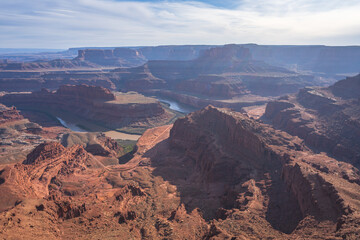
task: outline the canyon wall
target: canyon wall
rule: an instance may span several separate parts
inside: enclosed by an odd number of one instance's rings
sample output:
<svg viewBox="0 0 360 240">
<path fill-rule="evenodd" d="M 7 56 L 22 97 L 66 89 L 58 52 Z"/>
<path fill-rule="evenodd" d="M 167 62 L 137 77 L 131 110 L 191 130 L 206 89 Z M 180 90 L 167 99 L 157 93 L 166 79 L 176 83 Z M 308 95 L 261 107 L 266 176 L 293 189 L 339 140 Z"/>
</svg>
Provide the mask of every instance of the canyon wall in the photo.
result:
<svg viewBox="0 0 360 240">
<path fill-rule="evenodd" d="M 305 146 L 302 140 L 232 110 L 209 106 L 176 121 L 174 125 L 168 125 L 148 130 L 139 140 L 132 158 L 126 163 L 106 166 L 80 146 L 64 147 L 58 143 L 44 143 L 35 148 L 22 163 L 13 164 L 0 168 L 0 192 L 4 197 L 0 199 L 0 223 L 6 230 L 1 232 L 0 237 L 19 236 L 33 238 L 40 234 L 55 238 L 63 237 L 90 238 L 98 236 L 114 239 L 120 235 L 127 238 L 144 239 L 168 238 L 173 239 L 214 239 L 253 238 L 294 239 L 298 238 L 317 239 L 339 239 L 359 236 L 359 212 L 360 172 L 348 163 L 339 163 L 336 159 L 314 152 Z"/>
<path fill-rule="evenodd" d="M 83 85 L 63 85 L 56 92 L 52 92 L 46 89 L 28 94 L 7 94 L 0 98 L 0 101 L 6 104 L 18 106 L 27 109 L 42 109 L 51 113 L 61 110 L 90 120 L 114 128 L 126 126 L 135 123 L 150 124 L 155 124 L 158 122 L 165 121 L 171 118 L 158 101 L 140 95 L 118 96 L 114 94 L 107 89 L 102 87 Z"/>
<path fill-rule="evenodd" d="M 284 97 L 277 101 L 268 103 L 265 114 L 265 117 L 270 120 L 277 127 L 302 138 L 310 146 L 319 151 L 324 151 L 342 160 L 352 163 L 358 167 L 360 163 L 360 136 L 359 93 L 355 90 L 359 88 L 359 75 L 338 82 L 328 88 L 307 88 L 300 90 L 298 94 Z"/>
</svg>

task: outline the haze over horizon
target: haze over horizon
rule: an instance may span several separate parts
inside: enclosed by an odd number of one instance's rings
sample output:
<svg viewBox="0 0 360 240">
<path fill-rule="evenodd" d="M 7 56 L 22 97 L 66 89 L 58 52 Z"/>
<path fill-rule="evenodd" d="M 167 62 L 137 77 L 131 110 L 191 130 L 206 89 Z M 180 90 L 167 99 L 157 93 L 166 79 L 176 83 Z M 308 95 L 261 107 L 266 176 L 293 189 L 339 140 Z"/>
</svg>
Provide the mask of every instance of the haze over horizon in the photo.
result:
<svg viewBox="0 0 360 240">
<path fill-rule="evenodd" d="M 0 48 L 61 48 L 93 46 L 104 47 L 166 45 L 243 43 L 299 45 L 360 45 L 360 2 L 353 0 L 345 1 L 335 0 L 321 1 L 301 0 L 270 1 L 266 0 L 254 1 L 247 0 L 237 1 L 232 0 L 218 1 L 211 0 L 185 1 L 136 1 L 102 0 L 35 0 L 30 2 L 23 0 L 14 0 L 10 2 L 0 1 L 0 31 L 1 35 Z"/>
</svg>

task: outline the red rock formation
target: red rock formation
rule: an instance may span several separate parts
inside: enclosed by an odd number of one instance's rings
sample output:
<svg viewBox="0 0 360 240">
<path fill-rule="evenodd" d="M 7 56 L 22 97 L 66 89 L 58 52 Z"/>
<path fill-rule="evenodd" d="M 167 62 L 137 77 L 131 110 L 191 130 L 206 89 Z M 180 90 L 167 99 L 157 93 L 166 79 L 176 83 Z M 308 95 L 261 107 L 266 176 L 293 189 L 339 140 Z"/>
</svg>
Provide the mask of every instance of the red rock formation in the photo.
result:
<svg viewBox="0 0 360 240">
<path fill-rule="evenodd" d="M 193 199 L 188 203 L 188 207 L 196 205 L 205 211 L 214 210 L 216 195 L 220 201 L 219 205 L 229 209 L 222 216 L 230 224 L 237 209 L 249 211 L 259 216 L 263 214 L 261 210 L 265 202 L 267 209 L 264 218 L 275 228 L 287 233 L 292 232 L 297 224 L 295 235 L 310 231 L 303 224 L 308 221 L 313 221 L 307 216 L 313 216 L 316 222 L 331 221 L 327 228 L 333 228 L 341 216 L 352 214 L 359 207 L 352 204 L 347 195 L 342 194 L 341 185 L 346 183 L 347 187 L 353 191 L 360 187 L 350 181 L 346 181 L 347 177 L 341 177 L 336 180 L 331 178 L 336 172 L 351 171 L 359 177 L 358 172 L 350 165 L 338 170 L 337 160 L 315 154 L 303 147 L 300 141 L 281 132 L 277 132 L 238 113 L 209 107 L 204 110 L 193 114 L 176 122 L 170 133 L 170 145 L 180 150 L 184 155 L 179 156 L 180 163 L 193 170 L 183 176 L 194 184 L 198 184 L 206 188 L 210 199 L 197 202 Z M 178 179 L 169 176 L 170 181 L 178 182 Z M 191 197 L 184 194 L 184 201 Z M 154 161 L 158 162 L 159 156 L 155 156 Z M 314 173 L 313 166 L 319 166 Z M 165 163 L 161 163 L 160 167 L 165 167 Z M 331 171 L 324 166 L 331 166 Z"/>
<path fill-rule="evenodd" d="M 124 149 L 114 140 L 110 138 L 105 136 L 105 134 L 101 133 L 89 133 L 70 132 L 72 133 L 67 133 L 62 136 L 62 145 L 66 147 L 70 147 L 77 144 L 83 146 L 85 150 L 94 155 L 100 156 L 111 157 L 115 158 L 124 153 Z"/>
<path fill-rule="evenodd" d="M 177 85 L 177 89 L 184 91 L 189 91 L 211 97 L 231 97 L 239 95 L 245 95 L 249 92 L 241 81 L 234 81 L 228 80 L 224 77 L 220 76 L 212 76 L 202 75 L 194 79 L 189 80 L 181 82 Z"/>
<path fill-rule="evenodd" d="M 56 89 L 65 84 L 77 85 L 81 84 L 85 84 L 97 86 L 100 86 L 111 89 L 115 89 L 116 88 L 111 79 L 110 81 L 111 75 L 100 72 L 74 71 L 51 71 L 47 72 L 40 69 L 39 72 L 33 71 L 10 71 L 0 72 L 0 87 L 3 91 L 16 92 L 38 91 L 43 88 L 52 89 Z"/>
<path fill-rule="evenodd" d="M 151 60 L 142 66 L 131 69 L 117 69 L 112 72 L 116 76 L 122 81 L 114 80 L 121 89 L 132 90 L 145 92 L 149 90 L 160 89 L 165 89 L 186 94 L 193 95 L 201 94 L 201 98 L 229 98 L 251 94 L 262 96 L 276 96 L 288 93 L 296 92 L 298 89 L 307 85 L 312 85 L 313 77 L 309 75 L 300 75 L 283 68 L 271 66 L 264 62 L 252 60 L 251 54 L 247 48 L 236 45 L 224 45 L 226 46 L 212 48 L 203 51 L 198 58 L 186 61 Z"/>
<path fill-rule="evenodd" d="M 284 133 L 229 109 L 218 109 L 210 106 L 177 121 L 173 126 L 165 126 L 149 130 L 139 139 L 134 157 L 127 164 L 104 167 L 81 147 L 64 148 L 55 143 L 38 147 L 29 157 L 30 164 L 11 165 L 0 171 L 1 210 L 0 225 L 5 227 L 0 236 L 7 239 L 22 237 L 33 238 L 40 234 L 55 238 L 88 238 L 99 236 L 109 239 L 123 238 L 148 239 L 224 239 L 229 238 L 252 239 L 270 238 L 277 239 L 326 239 L 349 238 L 360 234 L 359 229 L 355 227 L 359 219 L 360 204 L 358 203 L 360 188 L 359 184 L 360 174 L 351 164 L 341 163 L 323 154 L 317 154 L 306 148 L 300 139 Z"/>
<path fill-rule="evenodd" d="M 294 96 L 289 96 L 268 104 L 265 113 L 265 117 L 271 120 L 275 126 L 300 137 L 310 146 L 320 151 L 324 151 L 337 158 L 354 164 L 358 167 L 360 163 L 360 120 L 359 110 L 360 108 L 358 97 L 360 96 L 357 90 L 359 83 L 359 75 L 352 78 L 348 78 L 339 82 L 328 88 L 306 88 L 301 90 Z"/>
<path fill-rule="evenodd" d="M 52 143 L 45 143 L 41 144 L 34 149 L 27 157 L 27 159 L 22 163 L 25 164 L 35 164 L 40 163 L 45 160 L 51 158 L 57 157 L 65 151 L 65 148 L 59 143 L 56 142 Z"/>
<path fill-rule="evenodd" d="M 108 101 L 115 100 L 115 96 L 110 90 L 103 87 L 96 86 L 80 85 L 79 85 L 75 87 L 71 85 L 62 85 L 56 92 L 57 95 L 64 98 L 70 97 L 73 98 L 79 98 L 93 100 L 106 100 Z"/>
<path fill-rule="evenodd" d="M 11 122 L 23 119 L 24 118 L 21 114 L 20 116 L 19 110 L 18 112 L 15 107 L 13 107 L 9 108 L 2 104 L 0 104 L 0 124 L 4 124 L 8 122 Z"/>
<path fill-rule="evenodd" d="M 0 98 L 0 101 L 6 104 L 20 106 L 29 108 L 42 108 L 46 111 L 52 110 L 56 113 L 59 109 L 74 114 L 91 121 L 95 121 L 111 128 L 120 128 L 132 124 L 141 123 L 142 125 L 155 126 L 160 122 L 167 122 L 171 117 L 163 108 L 159 102 L 149 98 L 147 99 L 142 95 L 135 95 L 121 96 L 119 100 L 115 95 L 105 88 L 85 85 L 66 85 L 60 87 L 55 93 L 45 89 L 41 91 L 28 94 L 7 94 Z M 136 96 L 141 100 L 136 101 Z"/>
<path fill-rule="evenodd" d="M 30 153 L 25 161 L 21 164 L 16 164 L 3 169 L 1 176 L 4 180 L 0 190 L 4 194 L 9 191 L 13 197 L 11 201 L 3 203 L 0 207 L 3 210 L 18 201 L 22 201 L 28 197 L 36 197 L 40 198 L 47 197 L 53 193 L 56 195 L 71 195 L 71 192 L 78 191 L 84 191 L 75 186 L 62 185 L 62 181 L 67 182 L 69 178 L 75 174 L 80 174 L 88 168 L 91 167 L 100 167 L 102 166 L 93 156 L 89 154 L 80 146 L 74 146 L 70 148 L 64 148 L 60 143 L 54 142 L 41 144 Z"/>
</svg>

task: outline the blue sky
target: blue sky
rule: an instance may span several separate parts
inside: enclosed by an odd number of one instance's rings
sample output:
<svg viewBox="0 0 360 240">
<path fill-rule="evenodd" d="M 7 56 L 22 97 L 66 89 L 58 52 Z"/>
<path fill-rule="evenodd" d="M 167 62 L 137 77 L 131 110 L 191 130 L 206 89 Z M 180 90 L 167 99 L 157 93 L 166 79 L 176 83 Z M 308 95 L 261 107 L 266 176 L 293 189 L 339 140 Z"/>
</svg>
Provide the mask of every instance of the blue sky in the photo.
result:
<svg viewBox="0 0 360 240">
<path fill-rule="evenodd" d="M 239 43 L 278 44 L 314 44 L 337 45 L 360 45 L 360 0 L 266 0 L 180 1 L 174 0 L 160 1 L 83 0 L 3 0 L 0 3 L 0 48 L 62 48 L 86 46 L 134 46 L 174 44 L 216 44 Z"/>
</svg>

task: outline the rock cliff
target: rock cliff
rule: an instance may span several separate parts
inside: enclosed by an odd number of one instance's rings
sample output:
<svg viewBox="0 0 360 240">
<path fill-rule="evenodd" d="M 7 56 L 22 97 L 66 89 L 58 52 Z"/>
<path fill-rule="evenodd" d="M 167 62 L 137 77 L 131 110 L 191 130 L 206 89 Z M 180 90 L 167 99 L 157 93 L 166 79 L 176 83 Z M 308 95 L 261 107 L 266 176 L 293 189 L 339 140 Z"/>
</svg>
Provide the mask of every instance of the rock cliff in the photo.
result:
<svg viewBox="0 0 360 240">
<path fill-rule="evenodd" d="M 65 59 L 55 59 L 57 60 L 45 61 L 23 62 L 18 62 L 8 61 L 1 63 L 0 64 L 0 69 L 3 70 L 9 71 L 36 70 L 44 70 L 65 69 L 74 69 L 79 68 L 77 69 L 86 68 L 93 68 L 97 67 L 97 65 L 90 62 L 86 62 L 82 61 Z"/>
<path fill-rule="evenodd" d="M 131 69 L 121 68 L 113 71 L 114 76 L 117 76 L 122 81 L 114 80 L 121 89 L 146 91 L 150 89 L 165 89 L 192 95 L 201 95 L 201 98 L 232 98 L 238 96 L 245 96 L 249 94 L 253 94 L 261 96 L 277 96 L 286 93 L 296 92 L 298 89 L 307 85 L 312 85 L 313 76 L 309 75 L 302 75 L 288 70 L 284 68 L 272 66 L 262 61 L 253 60 L 252 55 L 249 49 L 242 46 L 232 44 L 219 47 L 205 49 L 199 53 L 199 57 L 192 60 L 183 61 L 175 60 L 151 60 L 142 66 Z"/>
<path fill-rule="evenodd" d="M 116 141 L 106 136 L 102 133 L 77 133 L 73 132 L 71 133 L 67 133 L 62 136 L 61 144 L 66 147 L 71 147 L 75 145 L 79 145 L 83 146 L 85 150 L 94 155 L 98 156 L 113 157 L 117 157 L 124 153 L 123 147 L 119 145 Z"/>
<path fill-rule="evenodd" d="M 324 151 L 337 158 L 351 163 L 358 167 L 360 166 L 360 134 L 359 129 L 360 123 L 359 106 L 359 93 L 357 90 L 359 87 L 359 76 L 360 75 L 342 80 L 327 88 L 307 88 L 300 90 L 298 94 L 284 97 L 277 101 L 268 103 L 264 117 L 271 120 L 275 126 L 300 137 L 310 146 L 319 151 Z"/>
<path fill-rule="evenodd" d="M 23 236 L 32 239 L 40 234 L 49 238 L 88 238 L 100 236 L 109 239 L 115 239 L 120 235 L 125 238 L 146 239 L 168 238 L 173 239 L 257 239 L 261 238 L 288 239 L 304 238 L 311 239 L 343 239 L 360 236 L 359 229 L 355 227 L 359 220 L 360 205 L 359 201 L 360 179 L 359 171 L 350 164 L 341 162 L 324 154 L 318 154 L 306 147 L 302 140 L 234 111 L 209 106 L 178 120 L 173 124 L 148 130 L 139 140 L 132 159 L 123 164 L 104 167 L 80 146 L 66 148 L 56 143 L 40 145 L 30 154 L 24 163 L 7 166 L 0 171 L 0 193 L 5 197 L 0 200 L 2 211 L 0 221 L 3 230 L 0 235 L 5 238 Z"/>
<path fill-rule="evenodd" d="M 169 145 L 177 155 L 168 153 L 169 160 L 161 158 L 161 154 L 153 156 L 153 165 L 158 168 L 158 173 L 183 190 L 182 200 L 189 210 L 199 207 L 203 211 L 205 219 L 219 219 L 218 226 L 224 227 L 225 232 L 238 236 L 235 230 L 230 230 L 226 226 L 245 223 L 235 222 L 242 215 L 246 221 L 245 213 L 250 214 L 256 223 L 251 227 L 262 237 L 260 227 L 269 224 L 275 229 L 288 234 L 293 237 L 313 231 L 313 237 L 320 236 L 321 230 L 310 227 L 316 222 L 328 229 L 334 229 L 342 216 L 351 215 L 360 208 L 358 204 L 353 205 L 348 195 L 343 193 L 342 184 L 352 192 L 359 188 L 358 182 L 359 172 L 348 163 L 339 168 L 336 160 L 327 156 L 315 153 L 305 147 L 300 139 L 275 130 L 268 126 L 250 119 L 243 114 L 224 109 L 208 107 L 203 110 L 191 114 L 175 123 L 170 132 Z M 185 183 L 191 183 L 194 190 L 189 194 Z M 174 175 L 163 173 L 171 170 L 180 174 Z M 170 161 L 178 166 L 172 167 L 167 165 Z M 328 236 L 335 236 L 337 231 L 333 230 Z M 340 174 L 338 178 L 334 177 L 335 172 Z M 346 176 L 341 174 L 347 172 Z"/>
<path fill-rule="evenodd" d="M 16 121 L 18 120 L 22 120 L 24 117 L 17 111 L 15 107 L 13 107 L 9 108 L 2 104 L 0 104 L 0 125 L 3 124 L 10 122 Z"/>
<path fill-rule="evenodd" d="M 21 113 L 21 112 L 14 107 L 7 107 L 1 104 L 0 105 L 0 165 L 5 164 L 22 161 L 25 157 L 33 148 L 39 144 L 49 140 L 44 134 L 45 132 L 41 126 L 25 118 Z"/>
<path fill-rule="evenodd" d="M 62 114 L 58 111 L 65 111 L 66 113 L 73 114 L 86 119 L 111 128 L 119 128 L 135 124 L 140 124 L 144 126 L 155 126 L 161 122 L 168 122 L 173 116 L 164 110 L 160 103 L 154 99 L 145 97 L 139 94 L 125 94 L 117 93 L 116 95 L 106 88 L 94 86 L 82 85 L 65 85 L 60 87 L 57 91 L 53 92 L 46 89 L 28 94 L 7 94 L 0 98 L 0 101 L 6 104 L 18 106 L 27 109 L 41 109 L 52 114 Z M 55 115 L 55 118 L 61 116 Z"/>
<path fill-rule="evenodd" d="M 87 49 L 78 51 L 78 56 L 74 60 L 82 62 L 87 62 L 95 64 L 99 66 L 128 67 L 138 66 L 146 62 L 145 58 L 139 51 L 131 49 L 125 48 L 116 48 L 112 50 L 111 49 L 107 50 L 99 49 Z"/>
<path fill-rule="evenodd" d="M 4 91 L 17 92 L 39 91 L 43 88 L 45 88 L 53 90 L 57 89 L 61 86 L 67 84 L 74 85 L 85 84 L 89 85 L 100 86 L 111 89 L 115 89 L 116 87 L 114 83 L 112 82 L 111 77 L 101 72 L 75 71 L 46 71 L 40 69 L 38 72 L 34 71 L 6 71 L 0 72 L 0 88 Z"/>
</svg>

